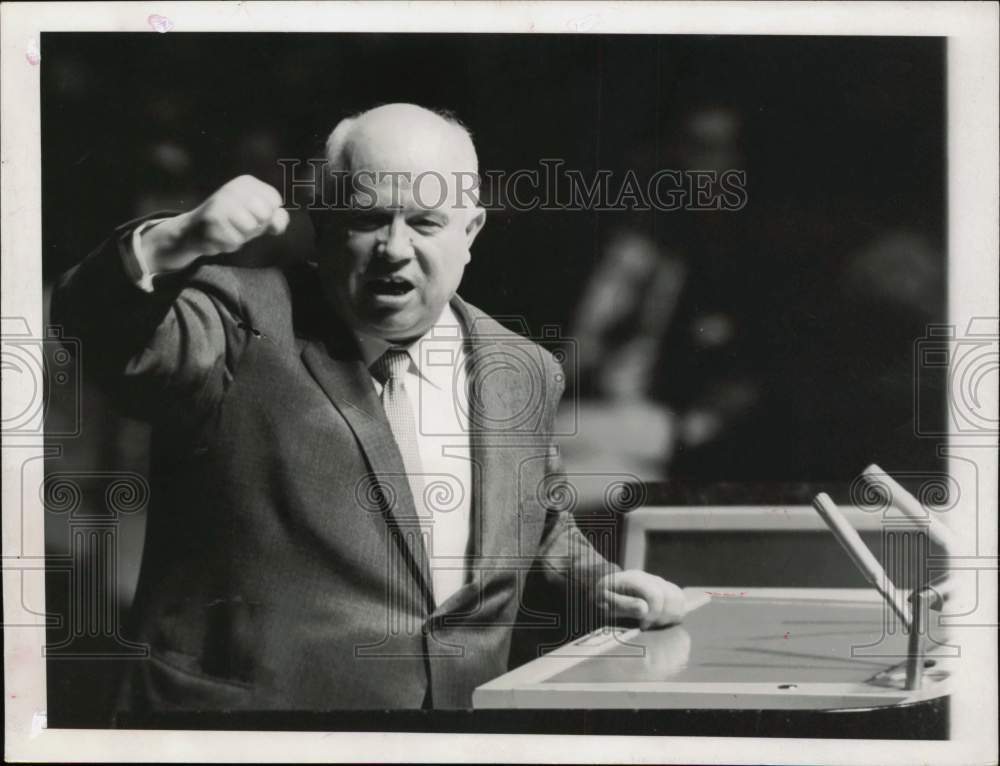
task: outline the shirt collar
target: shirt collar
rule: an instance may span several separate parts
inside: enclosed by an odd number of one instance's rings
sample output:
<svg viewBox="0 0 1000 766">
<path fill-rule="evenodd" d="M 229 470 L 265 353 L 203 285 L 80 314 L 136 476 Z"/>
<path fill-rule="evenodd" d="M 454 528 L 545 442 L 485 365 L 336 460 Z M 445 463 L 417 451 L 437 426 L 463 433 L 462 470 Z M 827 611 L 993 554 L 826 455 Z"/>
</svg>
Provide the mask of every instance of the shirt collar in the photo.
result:
<svg viewBox="0 0 1000 766">
<path fill-rule="evenodd" d="M 433 326 L 422 336 L 405 348 L 417 373 L 434 386 L 442 389 L 451 385 L 454 368 L 457 364 L 462 353 L 463 327 L 450 306 L 446 304 L 440 316 Z M 396 345 L 384 339 L 358 331 L 354 331 L 364 363 L 368 368 L 390 348 Z M 453 344 L 456 346 L 453 364 L 425 364 L 433 343 L 434 351 L 442 345 L 449 346 Z"/>
</svg>

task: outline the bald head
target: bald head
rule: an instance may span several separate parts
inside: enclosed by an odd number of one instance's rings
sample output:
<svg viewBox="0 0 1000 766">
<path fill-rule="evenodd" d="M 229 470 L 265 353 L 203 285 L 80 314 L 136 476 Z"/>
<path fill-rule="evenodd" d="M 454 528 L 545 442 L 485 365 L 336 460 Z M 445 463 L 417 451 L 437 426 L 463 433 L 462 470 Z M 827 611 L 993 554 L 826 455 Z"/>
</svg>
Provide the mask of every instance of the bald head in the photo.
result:
<svg viewBox="0 0 1000 766">
<path fill-rule="evenodd" d="M 432 170 L 442 173 L 478 171 L 478 161 L 474 145 L 467 129 L 455 118 L 414 104 L 394 103 L 377 107 L 342 120 L 331 133 L 326 142 L 326 158 L 330 170 L 352 172 L 370 168 L 376 165 L 396 171 L 416 173 Z"/>
</svg>

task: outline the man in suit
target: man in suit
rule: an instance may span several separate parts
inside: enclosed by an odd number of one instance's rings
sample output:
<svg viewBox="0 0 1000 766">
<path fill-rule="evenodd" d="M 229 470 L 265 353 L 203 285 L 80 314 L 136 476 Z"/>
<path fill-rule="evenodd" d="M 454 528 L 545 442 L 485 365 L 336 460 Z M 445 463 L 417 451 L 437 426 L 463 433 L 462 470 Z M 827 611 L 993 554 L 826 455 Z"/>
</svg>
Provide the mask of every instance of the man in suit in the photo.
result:
<svg viewBox="0 0 1000 766">
<path fill-rule="evenodd" d="M 685 611 L 677 586 L 640 571 L 621 572 L 594 552 L 567 512 L 547 505 L 546 486 L 557 470 L 550 435 L 562 385 L 562 371 L 547 352 L 506 329 L 455 295 L 474 241 L 485 222 L 485 210 L 456 196 L 455 178 L 478 171 L 475 150 L 467 131 L 453 119 L 413 105 L 393 103 L 342 121 L 327 140 L 327 171 L 371 181 L 344 209 L 314 213 L 319 257 L 314 269 L 251 268 L 239 260 L 244 246 L 259 236 L 282 233 L 289 220 L 278 191 L 248 175 L 229 181 L 193 211 L 125 225 L 62 280 L 53 300 L 54 319 L 81 341 L 84 367 L 130 411 L 152 421 L 152 499 L 140 577 L 130 620 L 134 637 L 150 646 L 150 658 L 133 664 L 118 703 L 123 710 L 295 709 L 469 707 L 474 687 L 506 672 L 512 627 L 527 583 L 537 577 L 584 597 L 598 621 L 630 616 L 648 628 L 678 621 Z M 417 177 L 442 185 L 417 189 Z"/>
</svg>

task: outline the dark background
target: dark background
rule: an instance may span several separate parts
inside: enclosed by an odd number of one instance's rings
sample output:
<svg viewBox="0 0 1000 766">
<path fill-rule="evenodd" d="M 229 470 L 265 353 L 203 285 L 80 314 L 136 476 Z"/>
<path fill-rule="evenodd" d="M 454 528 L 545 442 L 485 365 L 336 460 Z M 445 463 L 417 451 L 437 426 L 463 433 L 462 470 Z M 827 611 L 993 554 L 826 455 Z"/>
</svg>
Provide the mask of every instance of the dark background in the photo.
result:
<svg viewBox="0 0 1000 766">
<path fill-rule="evenodd" d="M 914 348 L 929 324 L 945 322 L 945 40 L 938 38 L 737 37 L 638 35 L 167 34 L 43 33 L 41 78 L 44 277 L 47 287 L 126 219 L 157 210 L 190 208 L 235 174 L 251 173 L 280 187 L 279 158 L 317 158 L 326 135 L 341 117 L 379 103 L 407 101 L 454 110 L 474 134 L 482 169 L 536 169 L 541 158 L 558 158 L 588 176 L 601 169 L 647 175 L 660 168 L 695 167 L 712 138 L 690 132 L 690 117 L 701 110 L 722 110 L 733 133 L 718 150 L 747 175 L 748 205 L 738 213 L 550 211 L 492 211 L 461 288 L 462 296 L 490 313 L 524 317 L 530 334 L 555 323 L 573 338 L 581 298 L 623 233 L 638 237 L 685 266 L 686 275 L 674 313 L 659 339 L 646 396 L 677 413 L 725 410 L 722 431 L 707 443 L 683 443 L 663 459 L 663 475 L 675 483 L 768 482 L 778 485 L 844 486 L 869 462 L 919 475 L 942 469 L 935 440 L 914 435 L 915 384 L 940 390 L 940 379 L 914 368 Z M 147 471 L 145 427 L 117 416 L 112 403 L 85 387 L 79 437 L 49 440 L 62 449 L 49 471 Z M 49 662 L 50 703 L 102 720 L 113 675 L 113 662 Z M 127 609 L 144 526 L 141 512 L 121 519 L 116 531 L 121 558 L 110 593 Z M 66 515 L 46 515 L 50 553 L 72 555 Z M 569 393 L 580 401 L 608 400 L 584 364 Z M 312 247 L 308 219 L 299 213 L 283 245 L 301 255 Z M 705 317 L 723 315 L 728 331 L 713 345 L 698 341 Z M 49 611 L 67 610 L 66 587 L 49 577 Z M 933 397 L 923 422 L 943 422 L 944 395 Z M 50 403 L 50 423 L 73 416 L 56 397 Z M 100 504 L 103 488 L 84 488 L 85 503 Z M 108 638 L 97 634 L 79 645 L 101 648 Z"/>
<path fill-rule="evenodd" d="M 548 211 L 493 211 L 462 285 L 463 296 L 490 313 L 524 317 L 530 334 L 551 323 L 574 335 L 574 312 L 596 267 L 623 231 L 640 235 L 686 262 L 689 274 L 651 379 L 652 396 L 680 412 L 695 408 L 726 410 L 724 433 L 698 449 L 681 443 L 669 466 L 671 479 L 844 480 L 877 458 L 884 468 L 917 471 L 938 466 L 934 440 L 913 438 L 913 343 L 945 315 L 944 194 L 944 40 L 935 38 L 709 37 L 550 35 L 54 34 L 45 34 L 42 91 L 44 242 L 46 280 L 69 268 L 123 220 L 161 208 L 190 208 L 225 181 L 245 171 L 282 186 L 277 158 L 319 158 L 325 136 L 340 117 L 375 104 L 400 100 L 454 109 L 476 137 L 482 169 L 537 169 L 540 158 L 558 158 L 589 178 L 598 168 L 647 176 L 658 168 L 689 167 L 707 155 L 682 137 L 691 111 L 716 105 L 738 122 L 739 132 L 723 152 L 747 175 L 748 204 L 739 213 Z M 696 341 L 700 320 L 724 312 L 729 340 L 708 348 Z M 299 215 L 286 244 L 302 253 L 312 245 L 307 216 Z M 583 371 L 575 393 L 599 396 Z"/>
</svg>

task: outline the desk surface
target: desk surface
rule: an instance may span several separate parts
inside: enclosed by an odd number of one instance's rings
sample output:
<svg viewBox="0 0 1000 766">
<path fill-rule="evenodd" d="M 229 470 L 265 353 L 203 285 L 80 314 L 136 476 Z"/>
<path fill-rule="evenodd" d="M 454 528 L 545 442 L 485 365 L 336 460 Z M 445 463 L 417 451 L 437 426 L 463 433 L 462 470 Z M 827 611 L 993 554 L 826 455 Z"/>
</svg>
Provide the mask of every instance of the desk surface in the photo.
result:
<svg viewBox="0 0 1000 766">
<path fill-rule="evenodd" d="M 949 650 L 937 635 L 925 638 L 928 663 L 921 692 L 904 690 L 907 636 L 889 614 L 879 596 L 871 590 L 769 589 L 727 591 L 711 591 L 707 602 L 690 612 L 682 625 L 655 631 L 604 629 L 558 649 L 477 689 L 473 702 L 478 707 L 654 708 L 773 709 L 832 709 L 897 705 L 947 694 Z M 686 589 L 690 600 L 705 591 Z"/>
</svg>

